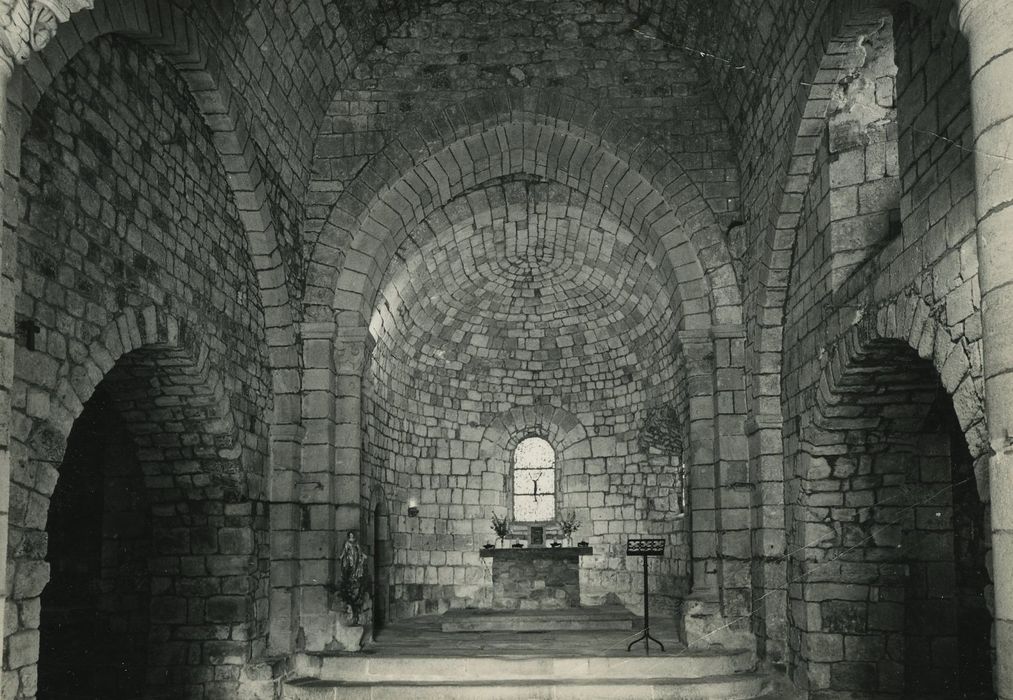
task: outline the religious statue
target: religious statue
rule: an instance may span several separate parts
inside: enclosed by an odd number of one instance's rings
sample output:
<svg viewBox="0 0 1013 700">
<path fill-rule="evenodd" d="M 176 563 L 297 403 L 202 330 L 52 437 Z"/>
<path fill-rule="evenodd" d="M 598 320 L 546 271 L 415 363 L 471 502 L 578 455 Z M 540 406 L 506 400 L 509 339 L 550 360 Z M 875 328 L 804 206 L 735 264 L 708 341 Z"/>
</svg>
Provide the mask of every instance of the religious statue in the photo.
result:
<svg viewBox="0 0 1013 700">
<path fill-rule="evenodd" d="M 339 595 L 352 619 L 352 625 L 358 625 L 363 603 L 365 590 L 364 573 L 366 556 L 357 541 L 357 534 L 353 531 L 349 531 L 339 556 Z"/>
</svg>

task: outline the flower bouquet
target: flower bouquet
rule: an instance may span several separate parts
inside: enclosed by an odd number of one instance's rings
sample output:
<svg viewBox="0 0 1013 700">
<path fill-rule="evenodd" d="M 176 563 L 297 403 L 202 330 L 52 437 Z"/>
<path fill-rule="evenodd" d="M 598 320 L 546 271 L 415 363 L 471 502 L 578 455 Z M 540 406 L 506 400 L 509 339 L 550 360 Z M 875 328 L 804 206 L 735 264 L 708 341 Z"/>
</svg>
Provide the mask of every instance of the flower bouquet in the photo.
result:
<svg viewBox="0 0 1013 700">
<path fill-rule="evenodd" d="M 577 520 L 575 510 L 571 510 L 564 515 L 560 521 L 560 529 L 564 538 L 566 539 L 568 544 L 572 544 L 572 534 L 580 527 L 580 521 Z"/>
<path fill-rule="evenodd" d="M 509 534 L 509 520 L 505 517 L 501 519 L 494 512 L 492 515 L 492 522 L 491 529 L 493 529 L 500 541 L 500 547 L 502 547 L 504 538 Z"/>
</svg>

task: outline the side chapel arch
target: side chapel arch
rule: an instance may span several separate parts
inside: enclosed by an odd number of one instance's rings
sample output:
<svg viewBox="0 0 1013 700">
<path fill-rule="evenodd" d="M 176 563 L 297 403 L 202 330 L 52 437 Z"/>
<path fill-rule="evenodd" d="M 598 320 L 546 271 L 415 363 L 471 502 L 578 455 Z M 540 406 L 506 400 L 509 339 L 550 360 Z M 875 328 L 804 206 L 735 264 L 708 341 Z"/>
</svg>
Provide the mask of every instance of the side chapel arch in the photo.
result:
<svg viewBox="0 0 1013 700">
<path fill-rule="evenodd" d="M 248 463 L 253 457 L 246 452 L 225 386 L 213 364 L 209 348 L 182 320 L 154 305 L 138 309 L 127 309 L 110 322 L 77 363 L 68 359 L 52 379 L 50 408 L 45 418 L 30 418 L 23 441 L 15 436 L 12 446 L 14 461 L 28 466 L 34 478 L 12 485 L 24 507 L 12 509 L 9 538 L 13 585 L 11 601 L 16 610 L 39 599 L 51 576 L 47 543 L 48 513 L 71 431 L 98 387 L 102 386 L 122 420 L 125 433 L 133 439 L 140 479 L 152 509 L 148 516 L 161 545 L 150 544 L 149 556 L 166 556 L 159 574 L 164 578 L 157 593 L 169 600 L 189 585 L 183 572 L 171 568 L 173 540 L 169 533 L 201 532 L 203 511 L 197 507 L 187 516 L 177 512 L 174 504 L 218 500 L 246 502 L 261 489 Z M 255 576 L 257 564 L 253 545 L 256 511 L 249 511 L 251 532 L 212 554 L 210 558 L 246 560 L 234 574 Z M 169 668 L 170 660 L 153 652 L 148 661 L 149 681 L 171 692 L 174 683 L 183 684 L 190 667 Z M 17 635 L 37 634 L 38 628 L 17 628 Z M 157 625 L 167 622 L 153 617 L 150 624 Z M 162 630 L 171 636 L 171 623 Z M 251 616 L 243 624 L 256 624 Z M 168 552 L 158 550 L 168 542 Z"/>
</svg>

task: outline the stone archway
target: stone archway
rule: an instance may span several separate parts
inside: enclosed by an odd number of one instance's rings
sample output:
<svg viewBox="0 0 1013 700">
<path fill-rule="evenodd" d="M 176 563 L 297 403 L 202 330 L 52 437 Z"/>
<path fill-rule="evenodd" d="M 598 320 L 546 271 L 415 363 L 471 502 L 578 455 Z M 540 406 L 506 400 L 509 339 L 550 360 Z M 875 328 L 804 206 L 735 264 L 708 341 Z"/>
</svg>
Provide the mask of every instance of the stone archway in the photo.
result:
<svg viewBox="0 0 1013 700">
<path fill-rule="evenodd" d="M 94 615 L 114 654 L 131 665 L 131 674 L 100 673 L 41 680 L 38 688 L 57 693 L 70 682 L 76 691 L 104 698 L 142 688 L 144 692 L 177 694 L 205 683 L 204 664 L 241 665 L 249 661 L 256 622 L 252 615 L 257 589 L 257 543 L 264 524 L 254 502 L 257 480 L 247 478 L 239 427 L 206 345 L 175 318 L 151 306 L 140 313 L 129 311 L 116 319 L 80 365 L 53 391 L 68 403 L 53 405 L 48 419 L 31 418 L 26 432 L 15 437 L 14 459 L 36 477 L 30 484 L 20 477 L 12 485 L 11 550 L 14 581 L 11 603 L 19 611 L 37 609 L 53 566 L 58 573 L 55 592 L 48 595 L 49 602 L 66 609 L 69 605 Z M 24 679 L 39 657 L 39 624 L 21 612 L 22 626 L 8 638 L 8 666 Z M 75 543 L 98 556 L 83 562 L 101 588 L 92 598 L 79 577 L 69 581 L 64 574 L 81 553 Z M 57 492 L 63 469 L 69 470 L 71 485 L 81 483 L 80 470 L 95 477 L 95 491 L 66 485 Z M 57 646 L 60 656 L 80 654 L 89 639 L 79 635 Z M 92 534 L 64 516 L 68 512 L 88 512 L 98 521 Z M 95 453 L 81 457 L 81 435 L 92 435 Z M 122 646 L 132 635 L 145 638 L 132 655 Z M 22 682 L 15 697 L 34 698 L 35 688 Z M 193 650 L 207 646 L 221 650 L 215 659 Z M 44 610 L 42 620 L 52 622 L 52 610 Z M 228 576 L 236 582 L 234 590 L 223 584 Z M 47 558 L 47 538 L 54 544 Z M 42 669 L 59 673 L 51 663 Z M 75 450 L 67 454 L 68 438 Z M 108 608 L 116 613 L 100 616 Z"/>
<path fill-rule="evenodd" d="M 364 323 L 390 257 L 408 232 L 434 210 L 489 180 L 524 173 L 561 183 L 591 198 L 644 238 L 647 245 L 669 259 L 682 287 L 688 327 L 699 328 L 715 323 L 741 323 L 741 294 L 717 220 L 695 182 L 672 155 L 647 144 L 647 137 L 627 124 L 618 139 L 606 138 L 608 128 L 620 120 L 563 97 L 536 91 L 515 90 L 488 94 L 425 119 L 426 128 L 411 128 L 376 156 L 332 208 L 315 245 L 307 280 L 307 318 L 328 319 L 334 310 L 348 317 L 339 323 L 352 326 Z M 335 247 L 336 241 L 351 241 L 347 253 Z"/>
<path fill-rule="evenodd" d="M 987 521 L 987 449 L 980 391 L 967 358 L 979 349 L 951 340 L 921 299 L 911 294 L 884 306 L 856 323 L 827 355 L 809 414 L 801 418 L 798 452 L 789 456 L 795 474 L 787 491 L 794 514 L 788 530 L 795 553 L 789 567 L 790 623 L 799 633 L 790 649 L 797 683 L 813 692 L 860 693 L 907 697 L 990 697 L 988 663 L 990 634 Z M 969 656 L 960 664 L 962 648 Z"/>
<path fill-rule="evenodd" d="M 227 174 L 228 194 L 235 206 L 255 274 L 257 303 L 262 305 L 268 331 L 263 340 L 275 387 L 272 409 L 263 415 L 271 427 L 268 447 L 272 464 L 287 465 L 300 437 L 298 407 L 300 374 L 292 369 L 299 365 L 293 305 L 300 272 L 289 265 L 299 257 L 269 205 L 272 174 L 256 150 L 272 147 L 237 105 L 243 98 L 238 96 L 234 75 L 229 75 L 220 60 L 222 33 L 217 23 L 223 17 L 210 13 L 203 15 L 169 3 L 159 7 L 118 0 L 102 0 L 92 9 L 93 2 L 15 3 L 13 19 L 18 39 L 32 35 L 17 24 L 30 16 L 48 21 L 54 10 L 59 15 L 43 33 L 33 38 L 31 49 L 15 56 L 16 65 L 8 85 L 4 65 L 0 70 L 5 79 L 0 100 L 3 104 L 3 160 L 11 164 L 1 188 L 6 192 L 17 191 L 23 135 L 31 125 L 33 112 L 57 78 L 86 46 L 111 35 L 132 38 L 169 62 L 185 82 L 212 136 L 212 148 Z M 3 213 L 11 226 L 15 226 L 21 201 Z M 0 277 L 0 296 L 14 295 L 6 277 Z M 17 259 L 17 250 L 11 247 L 2 251 L 8 262 Z M 6 504 L 0 504 L 0 527 L 6 528 Z M 288 648 L 291 635 L 279 633 L 279 645 Z M 0 436 L 0 457 L 5 457 L 6 436 Z M 66 17 L 62 10 L 85 10 Z M 13 335 L 12 329 L 0 329 L 1 334 Z M 283 469 L 279 466 L 278 480 L 284 480 Z M 283 562 L 276 568 L 284 579 Z M 5 201 L 16 202 L 16 197 L 8 195 Z M 0 400 L 8 401 L 7 395 L 0 392 Z"/>
</svg>

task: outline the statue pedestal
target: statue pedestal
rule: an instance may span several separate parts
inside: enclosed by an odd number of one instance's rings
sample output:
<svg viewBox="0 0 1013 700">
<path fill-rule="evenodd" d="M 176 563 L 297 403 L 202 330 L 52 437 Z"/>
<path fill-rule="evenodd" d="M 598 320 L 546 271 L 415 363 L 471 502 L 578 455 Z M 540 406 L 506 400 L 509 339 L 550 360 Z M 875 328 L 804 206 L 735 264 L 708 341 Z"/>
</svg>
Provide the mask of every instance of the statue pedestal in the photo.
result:
<svg viewBox="0 0 1013 700">
<path fill-rule="evenodd" d="M 352 619 L 340 597 L 334 592 L 320 586 L 304 592 L 301 602 L 301 611 L 298 633 L 298 648 L 306 652 L 315 653 L 341 651 L 355 652 L 360 650 L 364 633 L 363 625 L 352 624 Z"/>
<path fill-rule="evenodd" d="M 364 629 L 363 625 L 352 625 L 347 622 L 347 615 L 343 612 L 329 610 L 321 614 L 314 615 L 311 624 L 305 624 L 301 630 L 304 640 L 303 648 L 308 652 L 333 652 L 337 651 L 356 652 L 361 650 Z"/>
<path fill-rule="evenodd" d="M 353 652 L 357 652 L 361 650 L 362 642 L 364 634 L 364 627 L 360 625 L 343 626 L 340 621 L 336 624 L 334 638 L 337 643 L 342 646 L 344 651 Z"/>
</svg>

